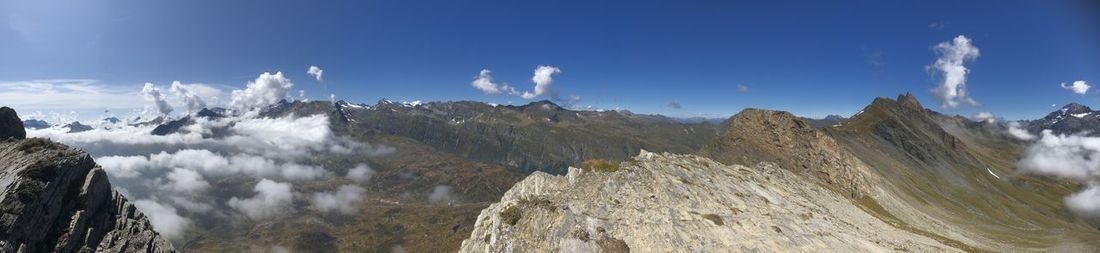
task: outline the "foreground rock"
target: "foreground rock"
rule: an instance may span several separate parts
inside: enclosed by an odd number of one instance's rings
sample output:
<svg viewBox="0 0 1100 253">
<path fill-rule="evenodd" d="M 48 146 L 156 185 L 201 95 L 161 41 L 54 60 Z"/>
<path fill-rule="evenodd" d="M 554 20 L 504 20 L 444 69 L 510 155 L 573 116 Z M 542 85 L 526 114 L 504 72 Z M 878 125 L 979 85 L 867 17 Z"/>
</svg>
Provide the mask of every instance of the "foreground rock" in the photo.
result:
<svg viewBox="0 0 1100 253">
<path fill-rule="evenodd" d="M 174 252 L 172 245 L 153 230 L 147 218 L 121 195 L 113 190 L 104 171 L 84 152 L 44 139 L 23 139 L 22 135 L 0 132 L 0 136 L 11 136 L 16 138 L 0 138 L 0 190 L 0 244 L 0 252 Z M 0 111 L 13 113 L 0 113 L 0 122 L 19 121 L 14 112 L 4 106 Z M 5 127 L 1 131 L 10 131 Z"/>
<path fill-rule="evenodd" d="M 766 163 L 751 167 L 721 164 L 705 158 L 689 155 L 657 154 L 643 151 L 636 158 L 620 164 L 621 168 L 613 172 L 601 172 L 571 168 L 565 177 L 537 172 L 518 183 L 497 203 L 482 211 L 470 237 L 462 243 L 461 252 L 626 252 L 630 251 L 659 252 L 701 252 L 717 250 L 775 252 L 870 252 L 893 251 L 942 252 L 959 250 L 927 237 L 896 228 L 866 213 L 843 196 L 791 171 Z"/>
<path fill-rule="evenodd" d="M 19 139 L 25 138 L 25 130 L 15 111 L 8 107 L 0 107 L 0 139 L 14 138 Z"/>
</svg>

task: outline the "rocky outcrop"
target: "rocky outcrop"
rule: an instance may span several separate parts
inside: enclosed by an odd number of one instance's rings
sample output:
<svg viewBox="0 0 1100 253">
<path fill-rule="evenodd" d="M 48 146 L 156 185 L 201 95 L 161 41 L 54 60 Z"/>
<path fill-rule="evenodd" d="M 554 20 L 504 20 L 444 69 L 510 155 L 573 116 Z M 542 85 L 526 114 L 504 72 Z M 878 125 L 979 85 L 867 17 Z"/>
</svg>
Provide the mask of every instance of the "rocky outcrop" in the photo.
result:
<svg viewBox="0 0 1100 253">
<path fill-rule="evenodd" d="M 734 164 L 753 165 L 760 162 L 773 162 L 786 169 L 815 179 L 825 186 L 853 199 L 858 199 L 867 194 L 871 184 L 870 169 L 854 156 L 839 146 L 836 141 L 807 122 L 787 112 L 756 109 L 749 108 L 742 111 L 730 119 L 725 133 L 701 149 L 700 154 L 726 164 Z"/>
<path fill-rule="evenodd" d="M 48 140 L 35 138 L 25 140 L 20 133 L 17 137 L 0 139 L 0 217 L 0 252 L 174 252 L 172 245 L 155 231 L 146 217 L 117 192 L 113 190 L 104 171 L 96 165 L 88 154 Z M 19 122 L 13 111 L 9 114 L 0 112 L 0 122 Z M 3 128 L 0 135 L 15 136 L 9 129 Z"/>
<path fill-rule="evenodd" d="M 518 183 L 504 195 L 499 203 L 492 204 L 479 215 L 471 236 L 462 243 L 461 252 L 703 252 L 716 250 L 754 252 L 880 252 L 891 251 L 950 252 L 959 250 L 927 237 L 894 227 L 868 214 L 843 196 L 812 182 L 808 178 L 766 162 L 749 167 L 738 165 L 724 165 L 702 157 L 689 155 L 659 154 L 643 151 L 637 157 L 621 164 L 616 172 L 602 172 L 570 168 L 565 176 L 556 176 L 537 172 Z"/>
<path fill-rule="evenodd" d="M 21 121 L 14 110 L 8 107 L 0 107 L 0 139 L 5 139 L 10 138 L 21 139 L 25 138 L 26 134 L 25 130 Z"/>
</svg>

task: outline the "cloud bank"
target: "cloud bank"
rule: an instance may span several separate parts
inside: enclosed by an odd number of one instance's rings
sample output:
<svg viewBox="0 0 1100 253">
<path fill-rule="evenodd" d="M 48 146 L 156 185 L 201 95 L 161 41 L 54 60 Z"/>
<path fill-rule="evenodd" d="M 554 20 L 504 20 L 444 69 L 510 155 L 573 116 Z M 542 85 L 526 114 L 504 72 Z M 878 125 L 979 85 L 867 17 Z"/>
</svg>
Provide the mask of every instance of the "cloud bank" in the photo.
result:
<svg viewBox="0 0 1100 253">
<path fill-rule="evenodd" d="M 1069 196 L 1064 199 L 1067 206 L 1070 210 L 1081 215 L 1093 217 L 1100 217 L 1100 159 L 1094 159 L 1100 156 L 1100 137 L 1089 137 L 1081 135 L 1067 135 L 1055 134 L 1050 130 L 1044 130 L 1038 140 L 1026 149 L 1022 159 L 1016 163 L 1019 172 L 1051 176 L 1086 183 L 1085 189 Z"/>
<path fill-rule="evenodd" d="M 971 40 L 965 36 L 959 35 L 951 41 L 940 43 L 933 48 L 940 57 L 926 69 L 937 72 L 942 78 L 942 82 L 935 88 L 931 91 L 942 101 L 941 108 L 954 108 L 964 104 L 972 106 L 980 106 L 978 102 L 969 96 L 966 86 L 967 76 L 971 70 L 964 66 L 965 61 L 973 60 L 978 58 L 980 54 L 978 48 L 972 45 Z"/>
<path fill-rule="evenodd" d="M 189 230 L 201 224 L 232 222 L 256 222 L 286 214 L 314 210 L 324 213 L 348 213 L 362 209 L 368 183 L 374 172 L 366 162 L 373 157 L 395 153 L 392 147 L 364 143 L 333 134 L 327 114 L 305 115 L 261 116 L 254 110 L 282 99 L 293 84 L 280 74 L 264 73 L 242 90 L 234 90 L 233 104 L 250 113 L 230 114 L 216 118 L 196 117 L 177 131 L 162 135 L 152 135 L 155 124 L 119 124 L 71 134 L 64 128 L 28 129 L 28 136 L 47 138 L 86 150 L 106 171 L 116 189 L 138 204 L 138 208 L 147 214 L 155 227 L 171 239 L 185 240 Z M 221 91 L 205 85 L 174 82 L 170 90 L 182 101 L 197 97 L 209 105 L 206 94 L 217 94 Z M 341 176 L 325 167 L 332 161 L 317 158 L 319 154 L 349 158 L 354 166 Z M 164 94 L 150 84 L 142 93 L 130 92 L 129 99 L 140 101 L 139 94 L 149 96 L 154 102 L 167 100 Z M 189 110 L 199 108 L 200 100 L 191 100 Z M 328 184 L 329 180 L 355 183 L 350 185 Z M 348 166 L 337 162 L 334 166 Z"/>
</svg>

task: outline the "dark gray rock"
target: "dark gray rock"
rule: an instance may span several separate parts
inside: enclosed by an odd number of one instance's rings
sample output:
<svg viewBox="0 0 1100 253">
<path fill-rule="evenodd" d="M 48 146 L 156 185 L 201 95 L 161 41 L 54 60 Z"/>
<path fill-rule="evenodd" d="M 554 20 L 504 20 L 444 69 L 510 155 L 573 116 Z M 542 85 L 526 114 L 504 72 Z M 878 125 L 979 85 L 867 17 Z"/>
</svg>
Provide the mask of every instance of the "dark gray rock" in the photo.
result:
<svg viewBox="0 0 1100 253">
<path fill-rule="evenodd" d="M 22 139 L 26 138 L 26 133 L 22 123 L 17 114 L 12 108 L 6 107 L 0 107 L 0 139 L 5 139 L 9 138 Z"/>
<path fill-rule="evenodd" d="M 104 171 L 85 152 L 41 138 L 16 140 L 10 139 L 0 141 L 0 215 L 0 252 L 176 252 L 170 242 L 154 231 L 148 219 L 120 194 L 113 190 Z"/>
</svg>

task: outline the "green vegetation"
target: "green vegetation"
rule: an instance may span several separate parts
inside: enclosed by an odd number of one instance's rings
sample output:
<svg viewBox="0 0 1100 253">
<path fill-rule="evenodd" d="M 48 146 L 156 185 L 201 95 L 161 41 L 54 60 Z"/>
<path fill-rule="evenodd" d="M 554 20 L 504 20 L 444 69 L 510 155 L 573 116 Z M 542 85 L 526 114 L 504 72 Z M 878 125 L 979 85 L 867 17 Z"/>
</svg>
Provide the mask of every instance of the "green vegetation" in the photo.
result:
<svg viewBox="0 0 1100 253">
<path fill-rule="evenodd" d="M 709 220 L 715 224 L 716 225 L 720 226 L 724 225 L 724 223 L 723 219 L 719 216 L 715 214 L 706 214 L 702 216 L 702 217 Z"/>
<path fill-rule="evenodd" d="M 620 167 L 618 163 L 605 159 L 591 159 L 582 161 L 581 168 L 588 170 L 599 172 L 614 172 L 619 171 Z"/>
<path fill-rule="evenodd" d="M 507 224 L 513 226 L 517 224 L 522 217 L 521 211 L 514 205 L 510 205 L 505 207 L 503 211 L 500 214 L 503 221 Z"/>
<path fill-rule="evenodd" d="M 41 138 L 30 138 L 25 140 L 18 143 L 16 149 L 23 152 L 28 153 L 35 153 L 39 151 L 43 150 L 55 144 L 51 142 L 47 139 Z"/>
</svg>

